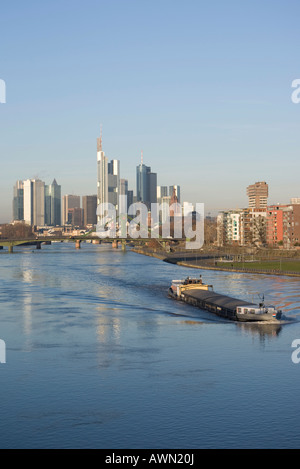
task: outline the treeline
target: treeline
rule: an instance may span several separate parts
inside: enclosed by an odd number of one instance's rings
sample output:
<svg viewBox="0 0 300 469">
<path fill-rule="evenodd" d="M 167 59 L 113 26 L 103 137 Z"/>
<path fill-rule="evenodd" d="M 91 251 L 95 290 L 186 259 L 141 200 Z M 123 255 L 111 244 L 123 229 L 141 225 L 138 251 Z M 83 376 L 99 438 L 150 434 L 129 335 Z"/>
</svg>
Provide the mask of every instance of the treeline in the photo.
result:
<svg viewBox="0 0 300 469">
<path fill-rule="evenodd" d="M 23 223 L 16 223 L 14 224 L 5 224 L 0 226 L 0 233 L 1 231 L 0 238 L 3 239 L 15 239 L 34 238 L 34 235 L 32 231 L 32 227 Z"/>
</svg>

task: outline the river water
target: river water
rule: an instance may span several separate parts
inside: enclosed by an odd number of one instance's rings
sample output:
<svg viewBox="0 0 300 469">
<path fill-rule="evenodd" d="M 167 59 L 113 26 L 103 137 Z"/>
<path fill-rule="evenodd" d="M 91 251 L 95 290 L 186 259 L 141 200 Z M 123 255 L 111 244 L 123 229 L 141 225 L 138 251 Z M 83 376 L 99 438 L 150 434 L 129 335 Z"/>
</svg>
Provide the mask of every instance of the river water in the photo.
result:
<svg viewBox="0 0 300 469">
<path fill-rule="evenodd" d="M 0 364 L 0 448 L 102 448 L 109 449 L 138 448 L 163 449 L 226 448 L 300 448 L 300 364 L 292 362 L 292 342 L 300 337 L 300 279 L 294 278 L 195 270 L 173 265 L 128 251 L 124 253 L 104 245 L 83 244 L 81 250 L 75 250 L 74 244 L 57 243 L 37 251 L 33 247 L 16 248 L 13 254 L 2 251 L 0 255 L 0 337 L 6 343 L 6 363 Z M 219 292 L 249 301 L 256 300 L 258 293 L 264 293 L 266 300 L 282 308 L 290 322 L 279 327 L 237 323 L 224 320 L 204 311 L 168 298 L 167 289 L 172 279 L 199 274 Z"/>
</svg>

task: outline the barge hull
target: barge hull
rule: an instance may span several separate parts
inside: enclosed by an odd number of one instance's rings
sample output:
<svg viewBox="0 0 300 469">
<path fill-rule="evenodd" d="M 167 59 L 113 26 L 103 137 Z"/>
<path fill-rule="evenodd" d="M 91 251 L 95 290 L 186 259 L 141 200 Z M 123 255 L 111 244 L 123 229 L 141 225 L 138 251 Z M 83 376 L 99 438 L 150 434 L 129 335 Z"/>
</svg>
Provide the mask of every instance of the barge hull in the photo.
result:
<svg viewBox="0 0 300 469">
<path fill-rule="evenodd" d="M 187 303 L 213 313 L 221 317 L 232 320 L 236 321 L 238 319 L 236 313 L 236 308 L 239 306 L 252 305 L 251 303 L 241 300 L 233 298 L 210 291 L 204 291 L 195 289 L 183 293 L 181 299 Z"/>
<path fill-rule="evenodd" d="M 210 312 L 215 314 L 223 318 L 235 321 L 248 322 L 263 322 L 267 321 L 272 322 L 280 322 L 271 315 L 265 314 L 258 315 L 258 314 L 253 315 L 251 314 L 243 316 L 236 314 L 237 307 L 250 306 L 256 307 L 256 305 L 239 299 L 233 298 L 211 291 L 196 289 L 191 289 L 182 293 L 180 298 L 170 292 L 170 296 L 177 299 L 185 302 L 189 304 Z"/>
</svg>

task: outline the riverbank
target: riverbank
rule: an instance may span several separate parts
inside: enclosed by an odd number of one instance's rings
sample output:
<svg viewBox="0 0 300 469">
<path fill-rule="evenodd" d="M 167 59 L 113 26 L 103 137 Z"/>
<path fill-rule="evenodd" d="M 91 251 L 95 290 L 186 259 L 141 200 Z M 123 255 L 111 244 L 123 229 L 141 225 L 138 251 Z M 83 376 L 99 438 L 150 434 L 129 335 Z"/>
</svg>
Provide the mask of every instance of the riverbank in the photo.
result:
<svg viewBox="0 0 300 469">
<path fill-rule="evenodd" d="M 230 272 L 247 273 L 282 276 L 300 277 L 300 260 L 285 262 L 276 261 L 260 262 L 247 262 L 243 263 L 219 262 L 215 260 L 213 256 L 205 255 L 197 255 L 190 253 L 175 253 L 171 254 L 166 252 L 142 248 L 134 248 L 133 252 L 144 255 L 157 258 L 166 262 L 189 268 Z"/>
</svg>

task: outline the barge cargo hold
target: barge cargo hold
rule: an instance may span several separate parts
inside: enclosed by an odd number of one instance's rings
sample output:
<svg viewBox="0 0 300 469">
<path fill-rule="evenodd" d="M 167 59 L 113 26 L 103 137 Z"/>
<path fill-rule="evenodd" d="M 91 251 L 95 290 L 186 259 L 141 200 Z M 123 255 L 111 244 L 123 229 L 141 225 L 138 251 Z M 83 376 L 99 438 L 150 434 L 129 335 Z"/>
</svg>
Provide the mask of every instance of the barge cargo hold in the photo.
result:
<svg viewBox="0 0 300 469">
<path fill-rule="evenodd" d="M 253 321 L 258 322 L 262 321 L 277 322 L 281 319 L 282 312 L 277 310 L 272 306 L 265 306 L 262 302 L 258 305 L 224 295 L 214 292 L 212 286 L 204 284 L 201 279 L 192 279 L 188 277 L 186 280 L 174 280 L 169 290 L 169 295 L 173 298 L 187 303 L 213 313 L 219 316 L 230 320 L 248 322 Z"/>
</svg>

